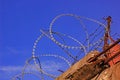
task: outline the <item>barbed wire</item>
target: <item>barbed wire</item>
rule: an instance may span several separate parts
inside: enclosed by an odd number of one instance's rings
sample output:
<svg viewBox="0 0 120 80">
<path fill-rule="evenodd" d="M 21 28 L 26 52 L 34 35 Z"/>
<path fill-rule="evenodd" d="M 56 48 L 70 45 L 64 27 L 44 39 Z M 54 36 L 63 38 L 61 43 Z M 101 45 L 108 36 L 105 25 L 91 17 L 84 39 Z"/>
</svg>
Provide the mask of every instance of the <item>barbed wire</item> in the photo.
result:
<svg viewBox="0 0 120 80">
<path fill-rule="evenodd" d="M 52 20 L 51 24 L 50 22 L 49 30 L 50 36 L 52 40 L 53 41 L 58 44 L 64 47 L 73 48 L 70 46 L 66 46 L 55 39 L 52 32 L 53 30 L 52 29 L 53 25 L 55 22 L 55 21 L 61 17 L 66 16 L 70 16 L 75 18 L 79 20 L 82 25 L 82 27 L 84 30 L 86 34 L 86 39 L 89 46 L 89 38 L 87 30 L 85 26 L 80 19 L 82 19 L 80 18 L 84 19 L 97 23 L 105 28 L 107 28 L 105 27 L 107 26 L 102 23 L 96 20 L 89 18 L 81 17 L 77 15 L 73 14 L 61 14 L 57 16 Z M 72 47 L 75 48 L 79 48 L 77 47 Z"/>
<path fill-rule="evenodd" d="M 39 74 L 32 72 L 24 72 L 24 75 L 26 75 L 30 74 L 35 76 L 41 80 L 41 76 Z M 23 80 L 22 77 L 23 73 L 21 73 L 16 75 L 11 79 L 14 80 Z"/>
<path fill-rule="evenodd" d="M 21 73 L 22 74 L 19 74 L 13 77 L 12 80 L 16 80 L 14 79 L 19 78 L 22 80 L 24 80 L 24 75 L 26 75 L 28 73 L 28 74 L 31 73 L 32 75 L 33 72 L 26 72 L 25 69 L 27 69 L 28 65 L 30 68 L 30 62 L 33 60 L 34 60 L 34 58 L 35 58 L 35 61 L 37 58 L 38 62 L 37 64 L 37 60 L 36 63 L 33 64 L 35 64 L 34 67 L 35 68 L 37 68 L 35 69 L 41 73 L 39 76 L 41 80 L 44 80 L 44 77 L 42 76 L 43 74 L 55 79 L 57 76 L 53 75 L 48 73 L 43 70 L 40 62 L 39 57 L 53 57 L 58 58 L 66 62 L 69 67 L 71 66 L 71 63 L 65 58 L 59 55 L 53 54 L 43 54 L 36 57 L 33 57 L 29 58 L 26 62 L 26 64 L 25 64 Z M 38 64 L 39 64 L 39 65 L 38 66 Z M 32 64 L 32 66 L 33 66 L 33 65 Z M 33 73 L 33 75 L 34 75 L 34 74 Z"/>
<path fill-rule="evenodd" d="M 53 33 L 55 34 L 64 36 L 69 38 L 72 39 L 72 40 L 80 45 L 81 45 L 81 47 L 67 46 L 64 44 L 60 44 L 55 41 L 52 41 L 56 43 L 56 45 L 57 45 L 70 57 L 77 61 L 78 60 L 74 57 L 76 56 L 73 56 L 67 49 L 66 51 L 66 47 L 68 49 L 72 48 L 70 49 L 80 49 L 84 51 L 85 54 L 87 52 L 85 48 L 85 46 L 83 46 L 81 42 L 70 36 L 66 36 L 65 34 L 61 34 L 57 32 L 58 33 L 54 32 Z M 52 40 L 50 36 L 43 31 L 41 30 L 42 33 L 46 35 L 46 36 Z M 60 36 L 59 35 L 59 37 L 60 37 Z M 64 39 L 63 40 L 64 42 Z"/>
<path fill-rule="evenodd" d="M 105 38 L 101 37 L 95 41 L 94 41 L 97 36 L 101 33 L 105 31 L 106 27 L 106 25 L 98 21 L 93 19 L 80 16 L 73 14 L 61 14 L 57 16 L 56 16 L 51 22 L 49 26 L 49 30 L 40 30 L 41 34 L 38 36 L 33 45 L 32 53 L 32 57 L 28 58 L 20 74 L 18 74 L 11 79 L 13 80 L 17 80 L 15 79 L 22 80 L 23 80 L 25 75 L 29 74 L 34 75 L 40 79 L 41 80 L 45 80 L 45 78 L 44 76 L 52 77 L 50 78 L 54 79 L 58 76 L 53 74 L 46 72 L 48 71 L 43 70 L 43 68 L 41 62 L 42 57 L 51 57 L 51 60 L 54 56 L 54 58 L 59 59 L 65 62 L 68 66 L 69 68 L 73 63 L 70 62 L 66 56 L 64 57 L 65 56 L 56 55 L 59 54 L 55 52 L 53 55 L 53 53 L 41 54 L 41 52 L 37 52 L 38 53 L 40 54 L 38 55 L 36 54 L 36 49 L 40 40 L 44 37 L 48 37 L 46 38 L 50 40 L 53 42 L 62 49 L 63 53 L 59 53 L 61 54 L 66 53 L 68 58 L 69 57 L 71 58 L 75 61 L 73 62 L 77 62 L 78 61 L 77 57 L 79 57 L 79 55 L 78 53 L 75 57 L 72 53 L 71 54 L 69 50 L 79 50 L 79 54 L 81 50 L 82 53 L 80 54 L 86 54 L 90 51 L 94 49 L 102 48 L 101 45 L 102 47 L 103 39 Z M 63 17 L 64 16 L 68 16 L 73 17 L 80 22 L 82 28 L 85 33 L 86 38 L 85 41 L 88 44 L 86 45 L 79 40 L 73 37 L 74 36 L 67 35 L 64 33 L 56 32 L 53 30 L 53 26 L 56 21 L 57 20 L 61 17 Z M 86 27 L 84 22 L 82 21 L 85 20 L 91 21 L 100 25 L 94 32 L 89 35 Z M 71 40 L 77 44 L 78 45 L 73 45 L 67 44 L 65 39 L 62 37 L 64 37 Z M 36 69 L 36 71 L 29 71 L 28 73 L 27 68 L 29 68 L 30 67 Z M 56 39 L 54 35 L 55 35 L 61 39 L 62 41 L 61 43 L 60 41 Z M 101 26 L 102 28 L 100 31 Z M 93 37 L 92 38 L 92 39 L 89 38 Z M 120 36 L 119 33 L 118 35 Z M 34 63 L 31 63 L 32 62 Z"/>
</svg>

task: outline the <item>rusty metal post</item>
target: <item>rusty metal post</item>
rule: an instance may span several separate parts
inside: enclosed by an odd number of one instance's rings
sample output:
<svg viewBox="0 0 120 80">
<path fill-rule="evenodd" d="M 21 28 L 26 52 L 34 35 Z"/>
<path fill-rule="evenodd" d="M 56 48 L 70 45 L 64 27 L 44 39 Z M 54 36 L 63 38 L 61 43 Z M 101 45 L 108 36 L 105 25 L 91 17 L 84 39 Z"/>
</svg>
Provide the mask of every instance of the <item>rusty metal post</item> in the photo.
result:
<svg viewBox="0 0 120 80">
<path fill-rule="evenodd" d="M 111 20 L 111 16 L 109 16 L 105 19 L 107 22 L 107 26 L 105 30 L 104 39 L 104 43 L 103 50 L 106 50 L 109 46 L 108 39 L 109 41 L 110 33 L 110 28 Z M 105 55 L 106 59 L 109 53 L 109 51 L 107 51 Z"/>
</svg>

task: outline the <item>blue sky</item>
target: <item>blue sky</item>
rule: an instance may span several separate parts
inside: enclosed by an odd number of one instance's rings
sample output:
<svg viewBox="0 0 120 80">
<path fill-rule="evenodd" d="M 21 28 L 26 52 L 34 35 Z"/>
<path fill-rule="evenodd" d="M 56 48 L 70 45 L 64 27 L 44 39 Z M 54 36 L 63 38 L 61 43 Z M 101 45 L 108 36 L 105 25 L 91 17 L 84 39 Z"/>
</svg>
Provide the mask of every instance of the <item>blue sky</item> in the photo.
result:
<svg viewBox="0 0 120 80">
<path fill-rule="evenodd" d="M 59 0 L 61 1 L 53 0 L 0 0 L 0 71 L 0 79 L 3 80 L 10 80 L 10 77 L 14 75 L 12 74 L 18 73 L 15 71 L 17 71 L 21 72 L 18 70 L 13 70 L 14 73 L 6 73 L 10 71 L 8 69 L 4 70 L 3 68 L 8 68 L 12 70 L 12 68 L 17 67 L 21 68 L 25 63 L 25 62 L 32 54 L 32 50 L 33 44 L 37 37 L 41 34 L 40 29 L 49 29 L 49 25 L 52 19 L 56 16 L 63 13 L 71 13 L 76 14 L 80 16 L 83 16 L 91 18 L 104 22 L 103 17 L 109 16 L 109 14 L 112 18 L 112 32 L 115 33 L 120 33 L 120 26 L 119 28 L 120 20 L 120 16 L 119 18 L 120 11 L 119 6 L 120 8 L 120 1 L 118 0 L 73 0 Z M 53 28 L 57 31 L 59 31 L 59 28 L 55 27 L 57 28 Z M 66 27 L 60 29 L 68 30 L 68 28 Z M 48 39 L 44 39 L 44 43 L 46 43 Z M 53 51 L 55 49 L 51 48 L 50 47 L 50 51 Z M 41 47 L 46 45 L 42 44 L 44 45 L 40 45 Z M 74 25 L 72 24 L 68 24 L 72 26 Z M 48 51 L 44 48 L 48 53 L 49 51 Z M 58 50 L 57 48 L 56 51 Z M 2 73 L 3 70 L 3 75 Z"/>
</svg>

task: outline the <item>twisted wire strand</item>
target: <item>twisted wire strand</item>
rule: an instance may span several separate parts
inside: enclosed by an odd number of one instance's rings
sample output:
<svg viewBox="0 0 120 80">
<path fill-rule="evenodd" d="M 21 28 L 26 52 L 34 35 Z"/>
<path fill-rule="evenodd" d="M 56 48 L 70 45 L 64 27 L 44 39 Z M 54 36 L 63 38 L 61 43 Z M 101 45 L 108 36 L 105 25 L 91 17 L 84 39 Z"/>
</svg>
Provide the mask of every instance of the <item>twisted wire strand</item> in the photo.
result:
<svg viewBox="0 0 120 80">
<path fill-rule="evenodd" d="M 89 35 L 89 37 L 92 37 L 93 35 L 93 37 L 90 42 L 90 45 L 88 45 L 92 48 L 88 51 L 91 51 L 94 47 L 95 50 L 99 48 L 100 48 L 100 46 L 104 39 L 104 37 L 101 38 L 95 42 L 93 42 L 97 36 L 101 34 L 104 30 L 102 29 L 96 34 L 95 34 L 101 27 L 101 25 L 99 26 L 98 27 L 94 32 Z M 98 45 L 97 46 L 97 44 L 98 44 Z"/>
<path fill-rule="evenodd" d="M 93 36 L 101 27 L 99 26 L 94 32 L 89 35 L 89 36 Z"/>
<path fill-rule="evenodd" d="M 104 37 L 101 38 L 97 41 L 91 44 L 90 45 L 91 48 L 90 51 L 93 49 L 98 49 L 98 46 L 99 48 L 104 39 Z"/>
<path fill-rule="evenodd" d="M 103 37 L 101 38 L 97 41 L 92 44 L 90 44 L 91 47 L 96 46 L 94 45 L 98 44 L 103 41 L 104 38 Z"/>
<path fill-rule="evenodd" d="M 88 45 L 87 50 L 88 52 L 89 50 L 89 43 L 90 45 L 89 37 L 86 26 L 85 25 L 81 19 L 79 18 L 78 18 L 81 24 L 82 25 L 86 35 L 86 41 Z M 86 54 L 88 53 L 87 51 Z"/>
<path fill-rule="evenodd" d="M 93 46 L 94 50 L 96 50 L 104 48 L 102 46 L 103 40 L 101 38 L 101 40 L 98 44 L 97 42 L 98 46 L 97 44 L 94 48 Z M 91 49 L 92 51 L 92 48 Z"/>
<path fill-rule="evenodd" d="M 87 48 L 88 46 L 88 52 L 91 50 L 89 50 L 91 46 L 91 45 L 97 43 L 97 41 L 93 43 L 92 43 L 96 36 L 97 37 L 99 35 L 95 34 L 98 30 L 98 29 L 102 27 L 99 26 L 94 32 L 89 35 L 89 45 L 85 47 Z M 93 36 L 92 40 L 90 40 L 90 36 L 91 38 Z M 85 40 L 84 42 L 85 44 L 87 40 Z M 83 43 L 83 45 L 84 45 L 84 44 Z"/>
<path fill-rule="evenodd" d="M 90 44 L 94 41 L 94 39 L 104 31 L 102 28 L 97 34 L 94 33 L 92 40 L 91 39 Z M 98 31 L 97 29 L 96 32 Z"/>
</svg>

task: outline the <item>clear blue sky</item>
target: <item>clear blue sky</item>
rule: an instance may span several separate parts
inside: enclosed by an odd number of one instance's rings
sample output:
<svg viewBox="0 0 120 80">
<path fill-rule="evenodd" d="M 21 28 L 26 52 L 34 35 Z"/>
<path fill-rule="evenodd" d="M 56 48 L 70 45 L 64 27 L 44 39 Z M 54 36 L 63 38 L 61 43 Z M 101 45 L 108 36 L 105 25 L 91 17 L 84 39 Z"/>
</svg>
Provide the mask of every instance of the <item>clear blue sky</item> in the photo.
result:
<svg viewBox="0 0 120 80">
<path fill-rule="evenodd" d="M 32 48 L 33 44 L 35 40 L 40 34 L 40 29 L 48 29 L 49 27 L 49 25 L 52 19 L 56 16 L 63 13 L 71 13 L 96 19 L 103 22 L 103 17 L 111 15 L 113 20 L 112 25 L 112 31 L 115 32 L 120 33 L 120 8 L 119 10 L 120 5 L 120 1 L 118 0 L 0 0 L 0 68 L 12 66 L 23 66 L 25 62 L 25 60 L 29 58 L 31 56 Z M 1 73 L 2 71 L 0 71 L 0 76 L 0 80 L 9 80 L 10 76 L 14 76 L 12 75 L 5 75 L 8 74 L 8 73 L 4 71 L 3 72 L 4 74 Z M 4 77 L 2 76 L 6 76 L 6 78 Z"/>
</svg>

